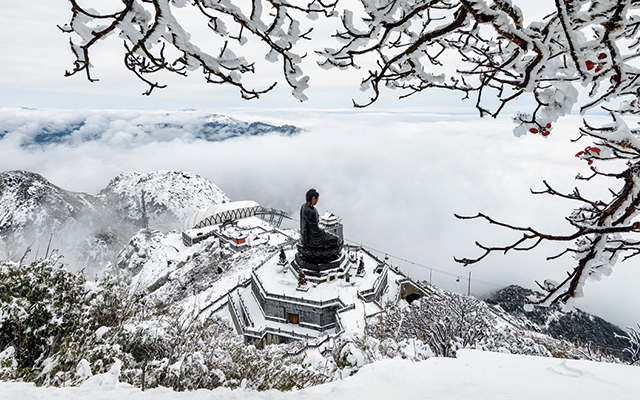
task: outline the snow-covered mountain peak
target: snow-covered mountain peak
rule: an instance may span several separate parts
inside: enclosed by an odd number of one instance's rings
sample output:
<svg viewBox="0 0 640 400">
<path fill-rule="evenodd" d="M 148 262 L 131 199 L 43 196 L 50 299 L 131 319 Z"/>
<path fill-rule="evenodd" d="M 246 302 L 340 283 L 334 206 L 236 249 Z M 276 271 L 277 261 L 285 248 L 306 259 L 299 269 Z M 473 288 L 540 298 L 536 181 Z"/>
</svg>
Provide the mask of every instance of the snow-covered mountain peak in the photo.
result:
<svg viewBox="0 0 640 400">
<path fill-rule="evenodd" d="M 160 229 L 168 230 L 177 229 L 186 218 L 194 212 L 211 205 L 230 201 L 223 191 L 210 181 L 194 173 L 179 171 L 157 171 L 148 173 L 132 172 L 124 172 L 110 181 L 106 188 L 97 195 L 110 203 L 115 204 L 118 209 L 127 219 Z"/>
<path fill-rule="evenodd" d="M 91 196 L 83 193 L 75 193 L 64 190 L 52 184 L 42 176 L 36 173 L 18 170 L 0 173 L 0 236 L 11 233 L 22 232 L 27 226 L 31 226 L 42 235 L 47 235 L 55 233 L 62 226 L 72 221 L 76 222 L 86 211 L 94 208 L 96 199 Z"/>
<path fill-rule="evenodd" d="M 242 122 L 238 120 L 231 117 L 219 114 L 213 114 L 211 115 L 210 115 L 206 118 L 206 122 L 211 122 L 226 123 L 224 124 L 239 126 Z"/>
<path fill-rule="evenodd" d="M 197 210 L 229 200 L 222 190 L 205 178 L 189 172 L 176 171 L 136 172 L 124 172 L 117 176 L 96 196 L 68 191 L 56 186 L 37 173 L 22 171 L 0 172 L 0 254 L 13 254 L 25 252 L 30 246 L 35 253 L 48 247 L 50 238 L 52 248 L 59 249 L 65 257 L 66 264 L 73 270 L 84 268 L 92 273 L 99 272 L 107 263 L 115 261 L 115 256 L 140 228 L 147 227 L 168 231 L 179 229 L 185 219 Z"/>
</svg>

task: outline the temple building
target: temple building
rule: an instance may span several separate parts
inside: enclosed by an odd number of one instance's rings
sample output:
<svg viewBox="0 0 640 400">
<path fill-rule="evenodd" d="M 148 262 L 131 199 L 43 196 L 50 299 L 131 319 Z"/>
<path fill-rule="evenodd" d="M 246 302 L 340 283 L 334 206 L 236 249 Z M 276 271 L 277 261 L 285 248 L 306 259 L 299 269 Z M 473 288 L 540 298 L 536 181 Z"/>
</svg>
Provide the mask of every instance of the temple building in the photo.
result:
<svg viewBox="0 0 640 400">
<path fill-rule="evenodd" d="M 213 302 L 212 311 L 230 318 L 237 332 L 243 335 L 246 342 L 261 346 L 267 344 L 288 342 L 294 340 L 321 340 L 329 335 L 334 336 L 352 329 L 361 329 L 367 325 L 367 318 L 380 313 L 384 304 L 407 296 L 418 297 L 423 294 L 423 289 L 412 281 L 389 262 L 382 261 L 371 252 L 359 246 L 342 245 L 342 237 L 337 254 L 331 250 L 329 259 L 306 258 L 302 242 L 289 232 L 273 226 L 255 216 L 259 206 L 254 202 L 240 202 L 216 206 L 198 212 L 188 219 L 183 226 L 183 239 L 186 245 L 214 236 L 231 249 L 239 251 L 248 246 L 267 246 L 274 249 L 267 258 L 251 269 L 250 274 L 224 295 Z M 326 213 L 318 220 L 318 225 L 335 235 L 343 235 L 341 219 L 336 214 Z"/>
<path fill-rule="evenodd" d="M 327 232 L 338 236 L 344 240 L 342 220 L 339 216 L 329 212 L 326 212 L 322 217 L 321 215 L 319 222 L 319 226 Z"/>
</svg>

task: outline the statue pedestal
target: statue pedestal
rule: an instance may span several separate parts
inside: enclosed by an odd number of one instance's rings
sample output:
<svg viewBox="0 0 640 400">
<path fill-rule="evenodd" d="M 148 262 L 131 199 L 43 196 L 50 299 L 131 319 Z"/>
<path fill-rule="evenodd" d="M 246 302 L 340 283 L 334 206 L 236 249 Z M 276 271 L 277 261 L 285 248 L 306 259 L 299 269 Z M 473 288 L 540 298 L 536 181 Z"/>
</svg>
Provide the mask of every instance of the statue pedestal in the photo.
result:
<svg viewBox="0 0 640 400">
<path fill-rule="evenodd" d="M 344 255 L 342 251 L 342 245 L 323 248 L 311 248 L 306 246 L 299 242 L 297 245 L 297 250 L 296 259 L 304 262 L 308 264 L 323 265 L 333 264 L 338 258 L 344 259 Z"/>
<path fill-rule="evenodd" d="M 350 270 L 350 263 L 345 260 L 346 259 L 345 255 L 341 253 L 338 258 L 328 263 L 320 264 L 309 263 L 303 260 L 298 252 L 291 264 L 292 268 L 298 275 L 303 272 L 307 281 L 318 284 L 324 282 L 329 282 L 335 279 L 342 278 L 346 271 Z"/>
</svg>

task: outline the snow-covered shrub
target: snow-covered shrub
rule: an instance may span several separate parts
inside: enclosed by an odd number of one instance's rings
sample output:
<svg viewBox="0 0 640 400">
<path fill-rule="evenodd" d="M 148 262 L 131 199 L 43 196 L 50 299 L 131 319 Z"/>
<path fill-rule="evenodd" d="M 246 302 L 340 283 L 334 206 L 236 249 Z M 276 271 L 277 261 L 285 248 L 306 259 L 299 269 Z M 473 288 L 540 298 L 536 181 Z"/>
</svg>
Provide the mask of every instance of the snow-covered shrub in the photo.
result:
<svg viewBox="0 0 640 400">
<path fill-rule="evenodd" d="M 488 351 L 545 356 L 553 355 L 540 338 L 557 341 L 545 335 L 537 335 L 515 326 L 503 319 L 485 303 L 472 297 L 461 294 L 448 292 L 432 288 L 433 294 L 409 303 L 403 301 L 386 304 L 381 314 L 374 318 L 370 319 L 368 333 L 376 338 L 392 339 L 396 341 L 409 340 L 422 341 L 437 356 L 454 357 L 458 349 L 465 348 L 474 348 Z"/>
<path fill-rule="evenodd" d="M 301 388 L 327 381 L 329 377 L 303 360 L 301 343 L 272 346 L 262 349 L 245 345 L 226 320 L 185 315 L 183 309 L 170 307 L 112 277 L 107 277 L 95 284 L 88 284 L 81 276 L 70 273 L 55 264 L 55 260 L 46 259 L 24 266 L 6 261 L 0 265 L 0 378 L 26 380 L 48 385 L 65 386 L 79 385 L 97 374 L 117 373 L 120 381 L 147 388 L 165 386 L 179 390 L 210 389 L 222 386 L 231 388 L 242 387 L 260 390 Z"/>
<path fill-rule="evenodd" d="M 429 346 L 421 340 L 415 338 L 396 340 L 392 338 L 388 337 L 381 339 L 375 336 L 362 334 L 349 337 L 339 337 L 336 342 L 337 346 L 333 354 L 333 360 L 335 365 L 334 378 L 341 379 L 356 373 L 363 365 L 369 364 L 384 359 L 400 357 L 404 359 L 408 358 L 414 361 L 419 361 L 424 360 L 434 355 Z"/>
<path fill-rule="evenodd" d="M 9 348 L 13 348 L 11 358 L 12 366 L 10 376 L 33 379 L 38 365 L 57 351 L 66 338 L 81 327 L 84 323 L 88 306 L 86 298 L 87 291 L 84 286 L 85 281 L 82 276 L 69 273 L 60 265 L 56 265 L 57 256 L 35 261 L 28 265 L 22 265 L 18 262 L 4 261 L 0 264 L 0 349 L 5 355 Z M 8 371 L 4 371 L 3 376 L 7 376 Z"/>
<path fill-rule="evenodd" d="M 628 358 L 628 364 L 633 365 L 640 363 L 640 324 L 637 324 L 638 328 L 628 327 L 627 330 L 628 331 L 626 335 L 615 336 L 627 340 L 629 345 L 624 349 L 624 353 Z"/>
<path fill-rule="evenodd" d="M 487 337 L 495 319 L 484 304 L 471 297 L 442 291 L 438 296 L 423 297 L 409 304 L 405 302 L 387 303 L 378 318 L 370 320 L 369 333 L 376 338 L 391 338 L 395 340 L 412 339 L 419 339 L 425 342 L 436 356 L 453 357 L 459 348 L 473 347 Z"/>
</svg>

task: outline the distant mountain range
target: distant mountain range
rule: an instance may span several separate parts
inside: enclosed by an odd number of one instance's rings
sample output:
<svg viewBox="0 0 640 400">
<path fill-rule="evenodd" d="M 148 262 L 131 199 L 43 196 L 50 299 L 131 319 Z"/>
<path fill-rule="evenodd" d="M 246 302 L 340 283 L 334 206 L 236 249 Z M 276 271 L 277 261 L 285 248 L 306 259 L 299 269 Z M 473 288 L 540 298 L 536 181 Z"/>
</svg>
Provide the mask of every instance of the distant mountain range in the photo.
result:
<svg viewBox="0 0 640 400">
<path fill-rule="evenodd" d="M 94 111 L 48 110 L 6 109 L 0 111 L 0 141 L 11 141 L 23 147 L 39 147 L 58 144 L 77 145 L 88 142 L 96 142 L 112 146 L 133 146 L 156 142 L 170 142 L 177 139 L 188 142 L 199 140 L 215 142 L 243 136 L 255 136 L 273 134 L 289 136 L 299 133 L 302 129 L 289 125 L 272 125 L 261 122 L 245 122 L 227 116 L 200 111 L 163 112 L 123 111 L 112 111 L 106 110 Z"/>
</svg>

